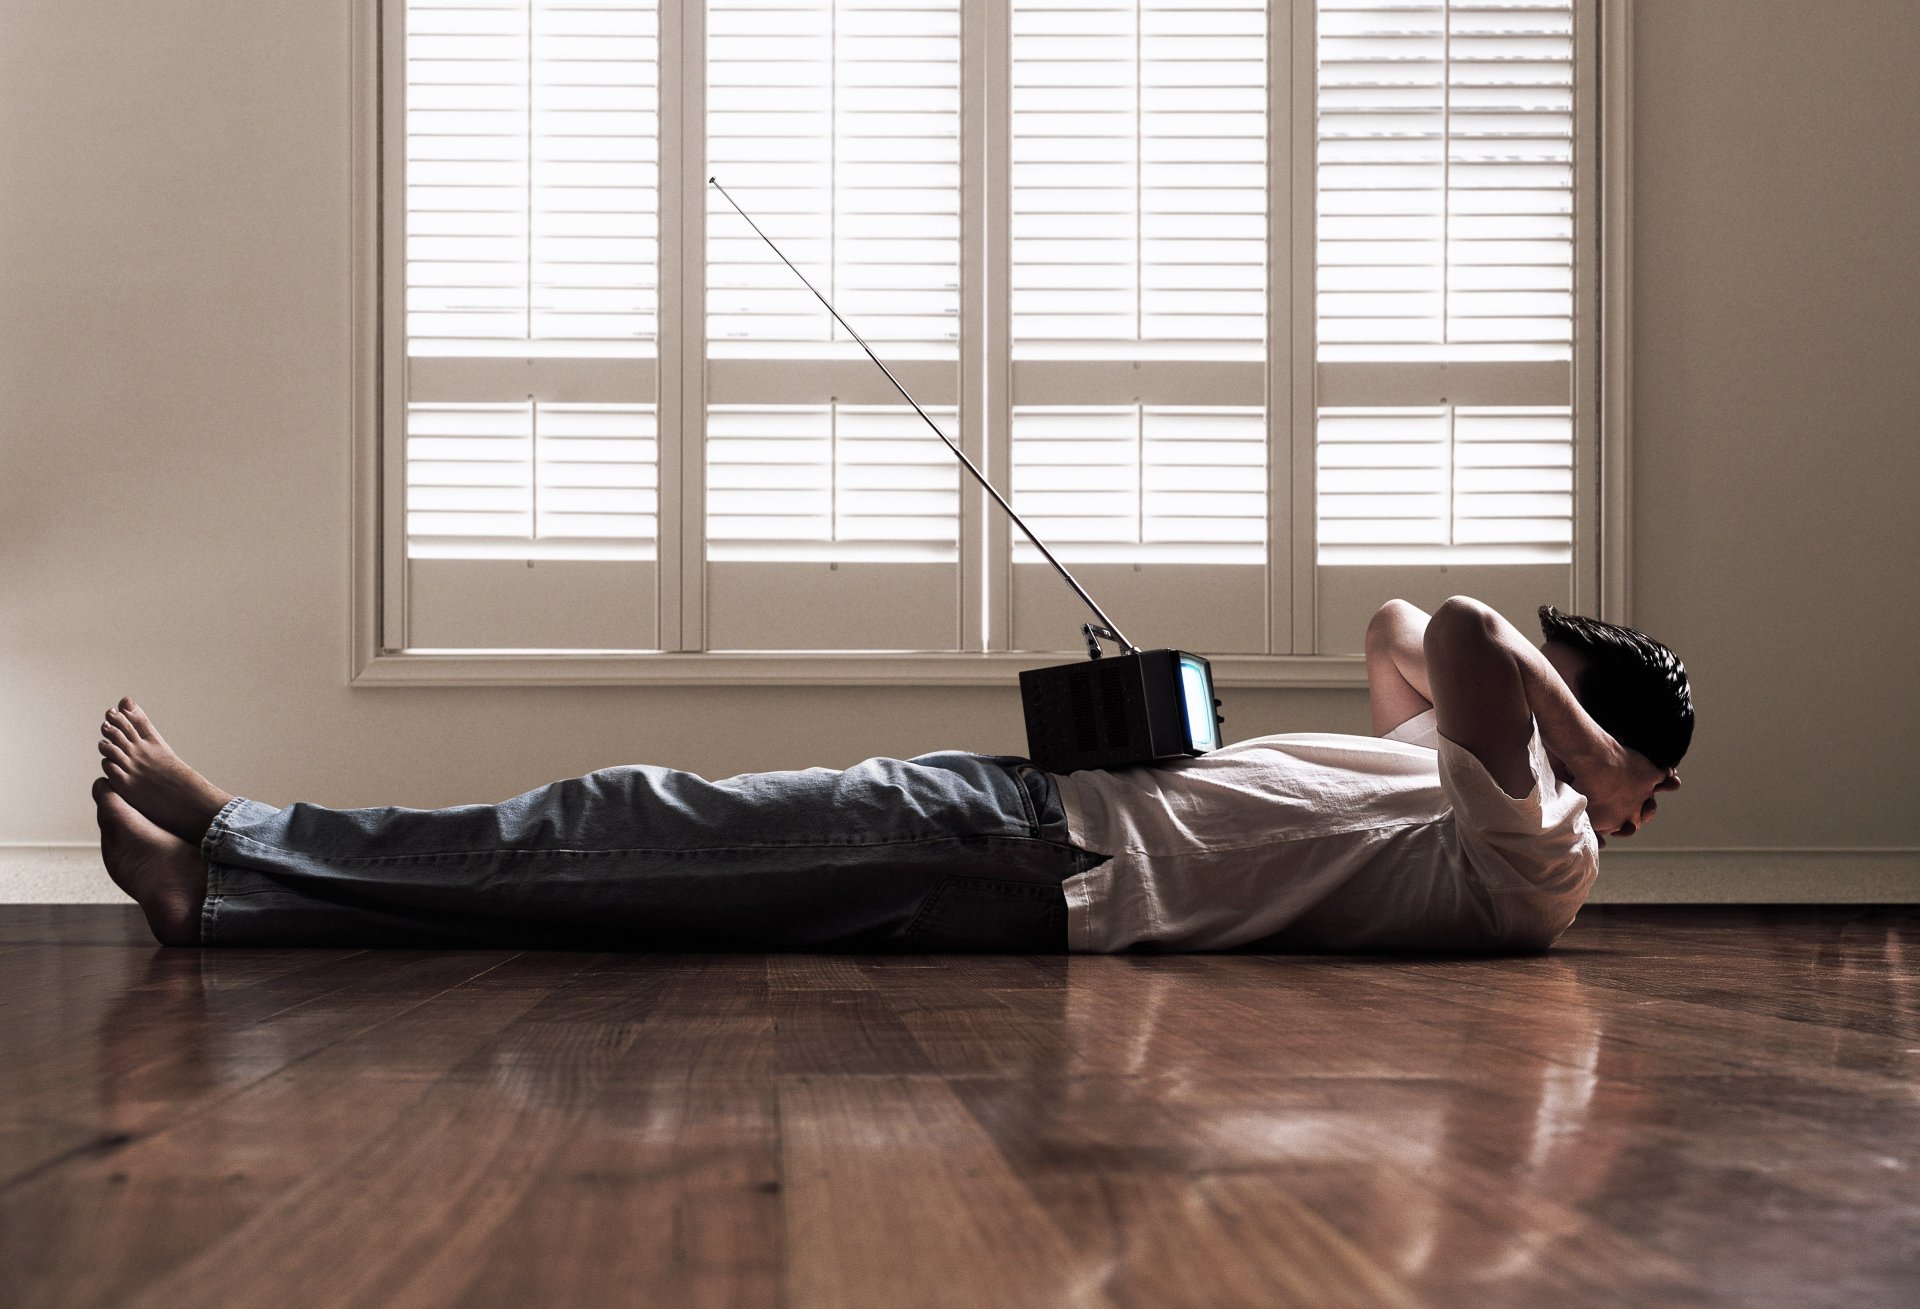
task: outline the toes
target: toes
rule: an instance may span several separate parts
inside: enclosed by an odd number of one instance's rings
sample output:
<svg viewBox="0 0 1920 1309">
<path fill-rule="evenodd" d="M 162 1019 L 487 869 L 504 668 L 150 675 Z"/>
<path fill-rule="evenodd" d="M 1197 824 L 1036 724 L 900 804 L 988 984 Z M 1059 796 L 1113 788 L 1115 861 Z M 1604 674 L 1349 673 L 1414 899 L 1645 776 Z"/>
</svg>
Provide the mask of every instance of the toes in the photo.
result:
<svg viewBox="0 0 1920 1309">
<path fill-rule="evenodd" d="M 129 733 L 111 722 L 103 724 L 102 735 L 105 740 L 111 742 L 130 753 L 133 745 L 133 740 Z"/>
<path fill-rule="evenodd" d="M 103 739 L 97 743 L 98 752 L 106 759 L 116 763 L 122 767 L 130 770 L 132 762 L 131 756 L 122 746 L 108 739 Z"/>
<path fill-rule="evenodd" d="M 103 777 L 94 781 L 91 788 L 91 796 L 97 807 L 103 803 L 103 796 L 109 789 L 108 781 Z"/>
<path fill-rule="evenodd" d="M 139 736 L 150 739 L 157 739 L 158 734 L 145 711 L 129 697 L 125 697 L 121 703 L 121 708 Z"/>
</svg>

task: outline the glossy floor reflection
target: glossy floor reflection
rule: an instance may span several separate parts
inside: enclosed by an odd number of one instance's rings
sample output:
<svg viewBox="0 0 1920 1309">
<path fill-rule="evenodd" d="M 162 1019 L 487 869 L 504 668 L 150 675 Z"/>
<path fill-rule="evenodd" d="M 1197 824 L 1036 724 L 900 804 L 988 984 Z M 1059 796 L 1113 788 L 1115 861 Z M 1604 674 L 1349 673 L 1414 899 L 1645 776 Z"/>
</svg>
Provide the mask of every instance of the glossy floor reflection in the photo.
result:
<svg viewBox="0 0 1920 1309">
<path fill-rule="evenodd" d="M 1024 957 L 664 956 L 500 952 L 158 951 L 130 908 L 0 908 L 0 1298 L 10 1305 L 1113 1305 L 1915 1305 L 1920 1288 L 1920 910 L 1591 909 L 1551 955 L 1521 959 L 1384 960 L 1245 956 Z"/>
</svg>

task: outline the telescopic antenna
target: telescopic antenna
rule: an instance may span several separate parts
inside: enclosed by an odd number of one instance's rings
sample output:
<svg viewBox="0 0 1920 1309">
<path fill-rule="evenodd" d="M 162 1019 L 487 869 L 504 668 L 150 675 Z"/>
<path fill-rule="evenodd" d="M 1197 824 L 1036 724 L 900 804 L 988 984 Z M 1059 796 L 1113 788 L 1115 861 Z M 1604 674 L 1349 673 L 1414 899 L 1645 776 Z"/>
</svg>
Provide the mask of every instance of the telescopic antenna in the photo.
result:
<svg viewBox="0 0 1920 1309">
<path fill-rule="evenodd" d="M 943 432 L 857 332 L 744 211 L 713 176 L 708 181 L 815 296 L 831 315 L 854 339 L 914 410 L 1008 515 L 1100 620 L 1100 632 L 1088 634 L 1088 644 L 1098 658 L 1094 635 L 1108 635 L 1117 642 L 1123 655 L 1137 650 L 1080 584 L 1025 522 L 957 444 Z"/>
</svg>

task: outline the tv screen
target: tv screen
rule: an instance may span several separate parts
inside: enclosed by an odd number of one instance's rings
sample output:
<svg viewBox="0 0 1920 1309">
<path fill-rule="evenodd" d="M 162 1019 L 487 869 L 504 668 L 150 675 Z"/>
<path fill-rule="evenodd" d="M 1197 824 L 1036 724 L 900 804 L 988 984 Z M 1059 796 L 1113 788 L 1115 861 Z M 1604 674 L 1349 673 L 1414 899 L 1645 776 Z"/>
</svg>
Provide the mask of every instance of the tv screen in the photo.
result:
<svg viewBox="0 0 1920 1309">
<path fill-rule="evenodd" d="M 1180 675 L 1190 744 L 1195 751 L 1211 751 L 1219 746 L 1212 682 L 1206 662 L 1196 656 L 1181 654 L 1180 659 Z"/>
</svg>

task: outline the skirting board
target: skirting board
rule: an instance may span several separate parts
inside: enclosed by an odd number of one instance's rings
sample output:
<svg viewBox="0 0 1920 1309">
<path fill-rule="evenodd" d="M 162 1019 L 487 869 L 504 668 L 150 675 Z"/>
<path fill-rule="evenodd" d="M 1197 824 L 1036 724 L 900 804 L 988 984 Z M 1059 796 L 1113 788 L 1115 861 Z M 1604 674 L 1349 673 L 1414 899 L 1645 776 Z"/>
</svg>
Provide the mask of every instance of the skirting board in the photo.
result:
<svg viewBox="0 0 1920 1309">
<path fill-rule="evenodd" d="M 132 904 L 132 899 L 108 880 L 108 869 L 100 863 L 100 845 L 0 845 L 0 904 Z"/>
<path fill-rule="evenodd" d="M 1601 873 L 1589 901 L 1595 904 L 1701 903 L 1706 904 L 1920 904 L 1920 849 L 1774 849 L 1615 850 L 1602 855 Z M 89 845 L 0 845 L 0 904 L 128 903 L 127 897 L 107 878 L 96 847 Z"/>
<path fill-rule="evenodd" d="M 28 904 L 133 903 L 107 876 L 97 845 L 86 844 L 0 845 L 0 904 Z"/>
<path fill-rule="evenodd" d="M 1609 850 L 1601 855 L 1600 875 L 1587 902 L 1597 904 L 1920 904 L 1920 849 L 1655 849 Z"/>
</svg>

